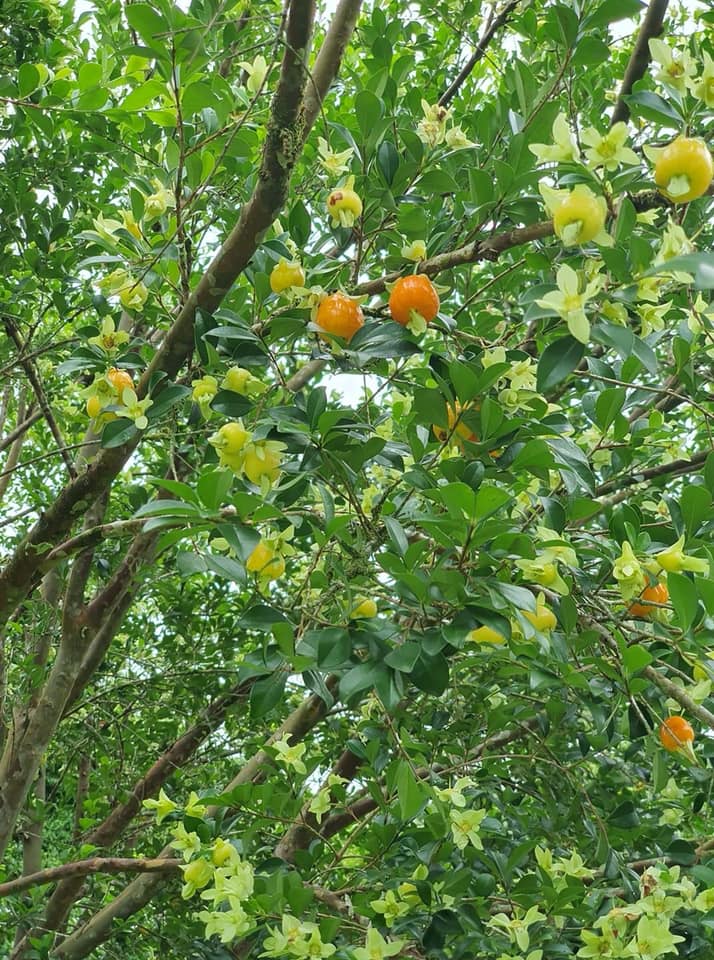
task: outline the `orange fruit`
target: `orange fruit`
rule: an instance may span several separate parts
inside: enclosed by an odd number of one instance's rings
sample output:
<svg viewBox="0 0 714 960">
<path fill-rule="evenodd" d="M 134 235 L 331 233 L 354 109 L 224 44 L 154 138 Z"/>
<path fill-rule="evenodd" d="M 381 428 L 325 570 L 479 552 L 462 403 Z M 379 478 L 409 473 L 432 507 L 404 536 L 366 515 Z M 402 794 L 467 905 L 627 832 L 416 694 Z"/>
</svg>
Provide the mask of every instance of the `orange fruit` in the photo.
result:
<svg viewBox="0 0 714 960">
<path fill-rule="evenodd" d="M 682 749 L 693 742 L 694 738 L 694 733 L 693 729 L 686 719 L 680 716 L 670 716 L 661 725 L 659 729 L 659 738 L 664 749 L 670 752 L 674 752 Z"/>
<path fill-rule="evenodd" d="M 686 203 L 703 195 L 708 189 L 714 176 L 714 166 L 711 154 L 705 142 L 697 138 L 678 137 L 660 152 L 655 165 L 655 181 L 661 192 L 671 201 L 677 203 Z"/>
<path fill-rule="evenodd" d="M 639 599 L 640 600 L 658 604 L 664 604 L 668 602 L 669 594 L 666 584 L 662 582 L 658 582 L 645 588 L 642 592 Z M 628 609 L 628 615 L 633 618 L 650 619 L 658 608 L 645 603 L 633 602 Z"/>
<path fill-rule="evenodd" d="M 318 307 L 315 322 L 324 332 L 341 337 L 349 342 L 353 335 L 364 325 L 364 318 L 359 302 L 338 291 L 323 298 Z"/>
<path fill-rule="evenodd" d="M 421 273 L 398 278 L 392 287 L 389 299 L 389 307 L 392 318 L 402 326 L 406 326 L 413 319 L 412 312 L 421 316 L 426 323 L 431 322 L 436 316 L 439 310 L 440 302 L 439 297 L 430 279 Z"/>
<path fill-rule="evenodd" d="M 121 397 L 125 389 L 134 390 L 134 384 L 131 375 L 127 371 L 112 367 L 107 372 L 106 378 L 119 395 Z"/>
</svg>

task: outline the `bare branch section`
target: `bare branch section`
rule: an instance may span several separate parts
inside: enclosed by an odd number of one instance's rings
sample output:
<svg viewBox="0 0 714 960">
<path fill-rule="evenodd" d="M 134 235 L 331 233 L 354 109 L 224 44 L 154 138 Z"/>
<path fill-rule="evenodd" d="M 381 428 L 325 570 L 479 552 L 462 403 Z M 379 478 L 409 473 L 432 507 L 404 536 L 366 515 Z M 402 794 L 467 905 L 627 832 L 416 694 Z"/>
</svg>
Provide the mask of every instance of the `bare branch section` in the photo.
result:
<svg viewBox="0 0 714 960">
<path fill-rule="evenodd" d="M 651 0 L 650 4 L 641 25 L 635 45 L 626 69 L 611 120 L 611 125 L 629 119 L 630 110 L 624 98 L 632 92 L 633 85 L 636 81 L 642 78 L 650 62 L 649 40 L 661 34 L 669 0 Z"/>
<path fill-rule="evenodd" d="M 0 454 L 9 447 L 20 437 L 30 429 L 36 422 L 42 418 L 42 411 L 37 409 L 19 423 L 13 430 L 0 440 Z"/>
<path fill-rule="evenodd" d="M 476 65 L 483 57 L 494 35 L 507 23 L 510 16 L 519 4 L 521 0 L 509 0 L 502 11 L 490 22 L 473 53 L 458 75 L 439 99 L 439 105 L 446 107 L 450 104 Z"/>
<path fill-rule="evenodd" d="M 115 921 L 126 919 L 141 910 L 153 897 L 162 881 L 161 875 L 138 877 L 124 889 L 119 896 L 87 921 L 84 925 L 56 947 L 53 956 L 67 960 L 78 960 L 91 954 L 94 949 L 109 938 Z M 291 714 L 269 739 L 266 747 L 287 734 L 291 744 L 297 743 L 325 717 L 327 710 L 324 700 L 312 694 Z M 270 755 L 263 749 L 253 756 L 226 787 L 224 792 L 229 792 L 244 783 L 259 783 L 264 777 Z M 158 858 L 170 858 L 173 852 L 170 846 L 165 846 Z M 337 685 L 337 678 L 331 677 L 326 682 L 329 690 L 334 691 Z M 213 816 L 218 812 L 218 808 L 208 807 L 207 816 Z"/>
<path fill-rule="evenodd" d="M 8 315 L 3 315 L 3 323 L 8 336 L 14 343 L 18 353 L 20 363 L 34 392 L 41 410 L 59 450 L 70 477 L 74 479 L 76 475 L 76 471 L 65 442 L 51 409 L 43 386 L 33 362 L 25 357 L 25 345 L 22 340 L 13 319 Z"/>
<path fill-rule="evenodd" d="M 651 666 L 646 666 L 643 670 L 643 674 L 654 683 L 669 697 L 677 701 L 684 710 L 704 723 L 710 730 L 714 730 L 714 714 L 701 704 L 697 704 L 680 686 L 674 683 Z"/>
<path fill-rule="evenodd" d="M 426 260 L 418 264 L 417 271 L 428 276 L 434 276 L 446 270 L 466 264 L 485 260 L 494 261 L 506 250 L 554 235 L 553 222 L 549 220 L 497 234 L 492 237 L 476 241 Z M 394 282 L 402 273 L 395 272 L 386 276 L 357 285 L 353 291 L 354 295 L 371 295 L 383 292 L 387 284 Z"/>
<path fill-rule="evenodd" d="M 83 878 L 91 874 L 104 873 L 110 874 L 130 872 L 147 873 L 178 873 L 181 861 L 173 859 L 100 858 L 95 857 L 46 869 L 0 884 L 0 898 L 19 894 L 30 888 L 68 878 Z"/>
</svg>

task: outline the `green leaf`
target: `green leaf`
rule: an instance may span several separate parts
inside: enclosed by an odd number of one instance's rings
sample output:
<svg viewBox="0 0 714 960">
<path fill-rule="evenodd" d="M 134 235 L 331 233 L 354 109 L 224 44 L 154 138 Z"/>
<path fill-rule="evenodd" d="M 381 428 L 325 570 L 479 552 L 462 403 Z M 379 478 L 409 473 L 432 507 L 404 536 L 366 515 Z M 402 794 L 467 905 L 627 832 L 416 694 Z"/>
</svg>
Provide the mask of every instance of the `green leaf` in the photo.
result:
<svg viewBox="0 0 714 960">
<path fill-rule="evenodd" d="M 598 396 L 595 407 L 595 420 L 597 425 L 604 434 L 618 415 L 622 412 L 626 394 L 626 390 L 621 387 L 614 387 L 603 390 Z"/>
<path fill-rule="evenodd" d="M 393 518 L 387 516 L 384 519 L 384 524 L 390 539 L 401 556 L 404 556 L 410 544 L 400 523 Z"/>
<path fill-rule="evenodd" d="M 680 500 L 680 509 L 688 535 L 695 535 L 704 521 L 710 519 L 712 515 L 712 495 L 703 485 L 696 483 L 690 483 L 684 486 Z"/>
<path fill-rule="evenodd" d="M 436 696 L 441 696 L 448 687 L 449 677 L 449 665 L 444 655 L 440 653 L 435 656 L 429 656 L 423 652 L 412 668 L 411 679 L 419 689 Z"/>
<path fill-rule="evenodd" d="M 156 10 L 154 5 L 143 3 L 134 3 L 127 5 L 124 13 L 130 27 L 136 31 L 146 43 L 154 49 L 158 46 L 165 48 L 165 38 L 159 35 L 170 33 L 170 29 L 168 24 Z"/>
<path fill-rule="evenodd" d="M 537 390 L 542 393 L 546 393 L 565 379 L 580 364 L 585 352 L 585 345 L 571 336 L 565 336 L 557 339 L 544 348 L 538 363 L 537 380 Z"/>
<path fill-rule="evenodd" d="M 233 483 L 234 477 L 232 471 L 221 469 L 205 471 L 199 478 L 197 484 L 197 492 L 204 505 L 212 510 L 217 510 L 223 502 Z"/>
<path fill-rule="evenodd" d="M 641 12 L 644 6 L 642 0 L 604 0 L 593 12 L 583 20 L 582 26 L 583 30 L 601 26 L 624 19 L 635 16 Z"/>
<path fill-rule="evenodd" d="M 304 248 L 309 239 L 311 231 L 311 218 L 305 205 L 300 198 L 291 207 L 288 217 L 288 229 L 291 237 L 300 248 Z"/>
<path fill-rule="evenodd" d="M 268 676 L 258 680 L 252 685 L 250 693 L 250 712 L 252 717 L 256 718 L 264 716 L 276 707 L 282 701 L 288 674 L 285 670 L 280 669 Z"/>
<path fill-rule="evenodd" d="M 640 117 L 661 124 L 668 128 L 674 127 L 679 129 L 682 123 L 682 118 L 679 112 L 671 105 L 671 101 L 666 101 L 660 96 L 649 90 L 641 90 L 624 97 L 634 117 Z"/>
<path fill-rule="evenodd" d="M 388 140 L 384 140 L 380 145 L 377 152 L 377 163 L 380 171 L 387 185 L 391 187 L 399 165 L 399 155 L 396 148 L 392 142 Z"/>
<path fill-rule="evenodd" d="M 406 641 L 389 653 L 385 658 L 385 663 L 392 668 L 401 672 L 410 673 L 414 666 L 421 652 L 421 648 L 419 644 L 411 641 Z"/>
<path fill-rule="evenodd" d="M 628 675 L 632 676 L 641 671 L 646 666 L 653 662 L 653 658 L 645 648 L 638 644 L 634 644 L 626 648 L 622 655 L 622 659 L 623 665 Z"/>
<path fill-rule="evenodd" d="M 102 432 L 101 446 L 105 448 L 112 448 L 121 446 L 126 443 L 130 443 L 139 438 L 139 433 L 133 421 L 125 418 L 120 418 L 106 424 Z"/>
<path fill-rule="evenodd" d="M 383 114 L 384 108 L 383 102 L 372 92 L 368 90 L 362 90 L 355 96 L 355 112 L 362 135 L 363 140 L 367 140 L 368 136 L 376 127 Z"/>
<path fill-rule="evenodd" d="M 403 821 L 409 821 L 418 813 L 426 802 L 427 796 L 421 783 L 416 779 L 409 763 L 401 759 L 396 779 L 397 792 L 401 817 Z"/>
<path fill-rule="evenodd" d="M 153 401 L 152 406 L 147 409 L 146 416 L 151 423 L 161 417 L 180 402 L 191 393 L 191 389 L 179 384 L 173 384 L 162 389 Z"/>
<path fill-rule="evenodd" d="M 644 277 L 653 276 L 664 272 L 679 271 L 688 273 L 694 276 L 694 284 L 696 288 L 706 290 L 714 289 L 714 253 L 705 252 L 689 254 L 672 258 L 661 264 L 652 267 L 644 273 Z"/>
<path fill-rule="evenodd" d="M 365 662 L 353 668 L 341 678 L 339 686 L 340 698 L 345 701 L 348 701 L 357 694 L 367 689 L 371 689 L 377 681 L 382 669 L 379 664 L 371 662 Z"/>
<path fill-rule="evenodd" d="M 698 609 L 698 599 L 695 584 L 686 575 L 672 572 L 667 575 L 667 585 L 669 590 L 670 598 L 678 623 L 682 630 L 686 632 L 692 625 L 697 615 Z"/>
<path fill-rule="evenodd" d="M 26 98 L 41 86 L 41 74 L 38 66 L 30 63 L 23 63 L 18 70 L 18 93 L 21 98 Z"/>
</svg>

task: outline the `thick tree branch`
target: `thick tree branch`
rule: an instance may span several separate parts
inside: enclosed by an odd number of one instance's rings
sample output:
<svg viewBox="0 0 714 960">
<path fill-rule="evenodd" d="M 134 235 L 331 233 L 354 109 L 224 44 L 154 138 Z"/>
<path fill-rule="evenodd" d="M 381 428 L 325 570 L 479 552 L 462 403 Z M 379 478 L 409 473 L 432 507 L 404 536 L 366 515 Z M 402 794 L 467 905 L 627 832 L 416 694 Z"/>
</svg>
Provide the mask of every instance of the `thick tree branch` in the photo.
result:
<svg viewBox="0 0 714 960">
<path fill-rule="evenodd" d="M 650 4 L 642 22 L 632 54 L 628 63 L 611 119 L 611 125 L 629 119 L 630 111 L 625 99 L 632 91 L 633 86 L 636 81 L 642 78 L 650 62 L 649 40 L 662 32 L 664 18 L 668 5 L 669 0 L 651 0 Z"/>
<path fill-rule="evenodd" d="M 49 868 L 0 884 L 0 898 L 16 895 L 36 886 L 43 885 L 70 878 L 84 878 L 89 875 L 100 873 L 112 874 L 129 872 L 146 873 L 178 873 L 182 861 L 175 859 L 104 858 L 94 857 Z"/>
<path fill-rule="evenodd" d="M 697 704 L 680 686 L 674 683 L 651 666 L 646 666 L 642 673 L 660 688 L 669 697 L 675 700 L 691 715 L 696 717 L 710 729 L 714 731 L 714 714 L 701 704 Z"/>
<path fill-rule="evenodd" d="M 461 265 L 473 263 L 483 260 L 494 261 L 506 250 L 550 236 L 554 234 L 552 221 L 544 221 L 524 227 L 519 227 L 485 239 L 477 240 L 464 246 L 433 257 L 418 264 L 417 271 L 432 277 L 444 271 Z M 398 271 L 377 279 L 358 284 L 352 291 L 354 295 L 371 295 L 383 292 L 387 284 L 395 281 L 403 272 Z"/>
<path fill-rule="evenodd" d="M 710 448 L 699 452 L 687 460 L 682 459 L 660 464 L 636 473 L 615 477 L 602 483 L 596 490 L 598 496 L 617 490 L 647 482 L 663 476 L 680 475 L 696 472 L 702 466 L 711 452 Z"/>
<path fill-rule="evenodd" d="M 319 113 L 339 70 L 344 54 L 357 22 L 362 4 L 362 0 L 340 0 L 313 66 L 304 99 L 304 139 L 312 127 Z"/>
</svg>

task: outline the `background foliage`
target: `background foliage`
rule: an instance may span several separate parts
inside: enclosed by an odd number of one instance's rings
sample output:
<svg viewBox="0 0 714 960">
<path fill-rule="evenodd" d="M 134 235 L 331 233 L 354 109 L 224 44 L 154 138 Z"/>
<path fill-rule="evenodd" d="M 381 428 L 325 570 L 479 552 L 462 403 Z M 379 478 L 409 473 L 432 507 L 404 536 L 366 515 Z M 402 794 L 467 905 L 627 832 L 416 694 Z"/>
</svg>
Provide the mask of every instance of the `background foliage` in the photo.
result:
<svg viewBox="0 0 714 960">
<path fill-rule="evenodd" d="M 0 950 L 5 957 L 275 956 L 434 957 L 711 956 L 714 901 L 696 894 L 714 885 L 711 813 L 714 640 L 712 399 L 712 194 L 675 206 L 656 191 L 647 146 L 662 147 L 680 133 L 712 140 L 714 17 L 706 4 L 530 0 L 319 5 L 310 49 L 312 4 L 189 2 L 0 3 L 2 330 L 0 337 L 0 852 L 0 881 L 98 856 L 92 877 L 71 866 L 59 884 L 0 889 Z M 180 849 L 165 847 L 182 827 L 208 850 L 224 837 L 255 875 L 240 902 L 247 919 L 225 943 L 206 934 L 206 899 L 181 895 Z M 563 246 L 544 204 L 540 183 L 566 190 L 583 183 L 606 200 L 610 245 Z M 441 313 L 421 336 L 389 319 L 387 283 L 418 269 L 439 283 Z M 349 343 L 317 336 L 313 306 L 336 288 L 360 297 L 366 323 Z M 241 420 L 258 452 L 276 441 L 280 470 L 256 483 L 220 451 L 220 427 Z M 564 264 L 577 271 L 591 330 L 579 340 L 555 303 Z M 606 135 L 614 108 L 637 156 L 610 168 L 588 162 L 588 143 Z M 325 200 L 350 174 L 364 209 L 353 226 L 331 226 Z M 697 732 L 693 755 L 663 752 L 655 732 L 670 713 L 685 715 Z M 667 582 L 669 602 L 637 620 L 628 608 L 650 578 Z M 303 264 L 304 288 L 273 293 L 269 275 L 282 258 Z M 255 572 L 249 559 L 260 540 L 284 560 L 284 573 Z M 573 132 L 570 158 L 548 154 L 559 116 Z M 109 367 L 127 371 L 145 405 L 105 381 Z M 142 803 L 163 791 L 178 805 L 161 824 Z M 670 61 L 647 63 L 661 17 Z M 304 923 L 291 946 L 270 939 L 292 916 Z M 688 560 L 655 560 L 682 538 Z M 236 392 L 224 378 L 234 366 L 251 372 Z M 557 621 L 530 622 L 538 596 Z M 376 600 L 377 616 L 351 616 L 364 598 Z M 88 416 L 90 397 L 100 396 L 103 414 Z M 157 872 L 131 875 L 159 855 Z"/>
</svg>

